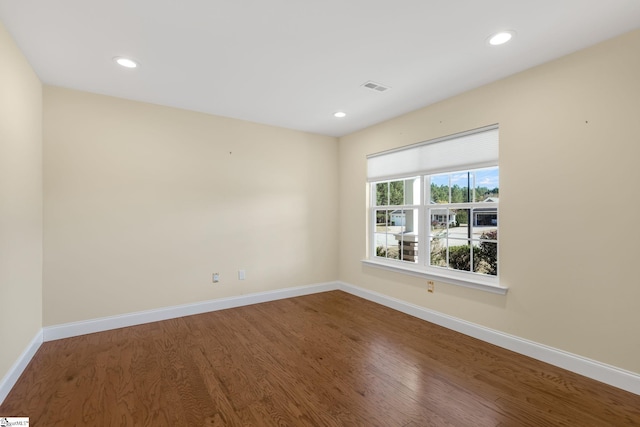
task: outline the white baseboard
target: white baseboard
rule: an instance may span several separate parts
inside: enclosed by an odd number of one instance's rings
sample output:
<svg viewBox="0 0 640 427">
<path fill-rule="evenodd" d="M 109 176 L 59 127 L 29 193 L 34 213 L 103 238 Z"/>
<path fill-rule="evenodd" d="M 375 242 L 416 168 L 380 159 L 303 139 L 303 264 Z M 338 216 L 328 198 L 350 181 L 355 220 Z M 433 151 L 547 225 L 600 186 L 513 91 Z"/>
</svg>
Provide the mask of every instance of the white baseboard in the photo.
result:
<svg viewBox="0 0 640 427">
<path fill-rule="evenodd" d="M 282 299 L 340 289 L 340 284 L 336 282 L 318 284 L 287 288 L 219 299 L 156 309 L 82 321 L 44 327 L 44 341 L 49 341 L 120 328 L 197 314 L 243 306 Z"/>
<path fill-rule="evenodd" d="M 0 405 L 4 401 L 7 396 L 29 363 L 43 342 L 43 333 L 42 328 L 31 341 L 20 356 L 0 382 Z"/>
<path fill-rule="evenodd" d="M 346 292 L 410 315 L 498 346 L 596 380 L 635 394 L 640 395 L 640 375 L 635 373 L 564 351 L 495 330 L 450 316 L 369 290 L 345 283 L 340 282 L 340 289 Z"/>
</svg>

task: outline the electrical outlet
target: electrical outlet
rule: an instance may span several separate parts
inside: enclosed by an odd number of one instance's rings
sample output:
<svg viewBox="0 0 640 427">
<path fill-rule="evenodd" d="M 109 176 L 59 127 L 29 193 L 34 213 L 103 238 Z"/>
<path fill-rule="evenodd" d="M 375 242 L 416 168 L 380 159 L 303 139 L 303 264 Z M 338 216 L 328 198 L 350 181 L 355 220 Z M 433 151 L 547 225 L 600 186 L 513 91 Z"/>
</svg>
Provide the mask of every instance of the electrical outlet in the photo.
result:
<svg viewBox="0 0 640 427">
<path fill-rule="evenodd" d="M 238 279 L 241 280 L 245 280 L 246 278 L 246 273 L 244 269 L 240 269 L 238 272 Z"/>
<path fill-rule="evenodd" d="M 214 283 L 218 283 L 220 281 L 220 277 L 219 273 L 213 273 L 212 276 L 212 282 Z"/>
<path fill-rule="evenodd" d="M 427 284 L 427 290 L 429 293 L 433 293 L 435 288 L 434 282 L 432 281 L 428 281 Z"/>
</svg>

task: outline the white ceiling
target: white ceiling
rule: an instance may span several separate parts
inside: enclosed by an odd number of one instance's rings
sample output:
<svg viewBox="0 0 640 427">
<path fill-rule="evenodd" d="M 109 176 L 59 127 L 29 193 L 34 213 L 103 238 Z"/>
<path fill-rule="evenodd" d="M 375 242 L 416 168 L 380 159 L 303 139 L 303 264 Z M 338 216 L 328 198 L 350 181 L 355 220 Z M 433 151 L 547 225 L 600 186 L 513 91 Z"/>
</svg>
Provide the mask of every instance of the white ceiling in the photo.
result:
<svg viewBox="0 0 640 427">
<path fill-rule="evenodd" d="M 0 18 L 44 83 L 339 137 L 640 27 L 640 0 L 244 0 L 0 0 Z M 505 29 L 516 30 L 516 37 L 509 44 L 493 48 L 485 41 L 491 33 Z M 132 57 L 142 64 L 132 71 L 118 66 L 111 59 L 116 56 Z M 393 88 L 385 92 L 376 92 L 360 86 L 370 80 Z M 332 114 L 340 109 L 348 113 L 347 118 L 337 119 Z"/>
</svg>

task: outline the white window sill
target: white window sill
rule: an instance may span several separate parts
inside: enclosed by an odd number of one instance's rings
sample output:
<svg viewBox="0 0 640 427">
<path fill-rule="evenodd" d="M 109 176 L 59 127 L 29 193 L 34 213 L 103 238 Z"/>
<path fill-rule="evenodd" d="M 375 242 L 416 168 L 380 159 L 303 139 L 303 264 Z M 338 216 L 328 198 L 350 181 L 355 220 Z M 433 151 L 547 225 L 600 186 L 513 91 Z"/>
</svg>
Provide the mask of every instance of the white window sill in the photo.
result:
<svg viewBox="0 0 640 427">
<path fill-rule="evenodd" d="M 361 262 L 366 265 L 387 270 L 424 278 L 437 281 L 466 287 L 503 295 L 507 294 L 508 288 L 484 280 L 480 277 L 464 278 L 466 277 L 453 277 L 453 275 L 439 274 L 408 265 L 401 265 L 394 262 L 387 262 L 369 259 L 365 259 Z"/>
</svg>

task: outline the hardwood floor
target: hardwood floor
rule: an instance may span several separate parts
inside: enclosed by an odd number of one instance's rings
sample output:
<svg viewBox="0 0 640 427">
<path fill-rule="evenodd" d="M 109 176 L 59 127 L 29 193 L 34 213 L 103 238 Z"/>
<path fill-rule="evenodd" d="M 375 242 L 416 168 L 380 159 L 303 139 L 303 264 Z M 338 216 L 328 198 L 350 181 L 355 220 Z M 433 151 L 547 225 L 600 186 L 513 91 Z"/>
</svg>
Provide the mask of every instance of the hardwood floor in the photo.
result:
<svg viewBox="0 0 640 427">
<path fill-rule="evenodd" d="M 335 291 L 131 327 L 44 343 L 2 405 L 0 416 L 29 416 L 32 426 L 472 426 L 640 426 L 640 397 L 408 316 L 340 291 Z"/>
</svg>

